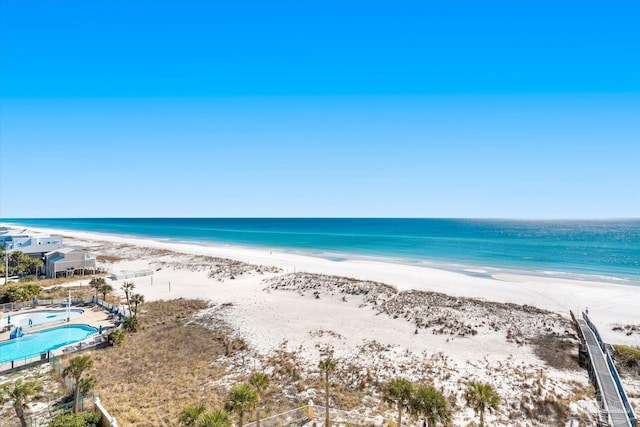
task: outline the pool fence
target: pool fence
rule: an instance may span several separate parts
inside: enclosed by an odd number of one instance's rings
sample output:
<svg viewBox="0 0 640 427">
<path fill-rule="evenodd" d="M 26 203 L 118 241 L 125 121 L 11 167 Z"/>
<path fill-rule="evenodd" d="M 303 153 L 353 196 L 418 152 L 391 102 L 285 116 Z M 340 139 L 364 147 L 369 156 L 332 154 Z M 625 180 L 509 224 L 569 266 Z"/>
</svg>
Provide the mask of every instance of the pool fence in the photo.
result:
<svg viewBox="0 0 640 427">
<path fill-rule="evenodd" d="M 49 362 L 53 370 L 54 370 L 62 377 L 67 389 L 71 393 L 73 393 L 75 389 L 75 384 L 73 380 L 69 377 L 64 375 L 64 370 L 65 368 L 57 357 L 52 355 L 49 359 Z M 82 393 L 80 393 L 79 396 L 78 406 L 80 411 L 84 411 L 84 397 Z"/>
<path fill-rule="evenodd" d="M 44 352 L 33 356 L 0 363 L 0 374 L 2 374 L 17 370 L 23 369 L 45 363 L 53 356 L 51 352 Z M 118 306 L 99 300 L 92 299 L 90 300 L 72 299 L 72 306 L 86 304 L 91 304 L 95 303 L 117 315 L 120 314 L 123 318 L 130 314 L 129 311 L 122 306 Z M 98 336 L 87 342 L 82 342 L 67 347 L 62 350 L 65 354 L 77 352 L 106 345 L 103 336 Z M 36 307 L 60 304 L 66 304 L 66 299 L 60 300 L 45 300 L 31 301 L 19 303 L 2 304 L 3 311 L 7 305 L 18 306 L 14 310 L 27 307 Z M 38 330 L 56 323 L 65 323 L 67 319 L 55 319 L 55 320 L 37 325 Z M 6 318 L 1 320 L 6 322 Z"/>
<path fill-rule="evenodd" d="M 63 299 L 37 299 L 28 301 L 8 303 L 0 304 L 0 312 L 8 312 L 17 311 L 26 308 L 44 307 L 47 306 L 56 305 L 67 306 L 67 298 Z M 125 305 L 116 305 L 105 301 L 101 299 L 96 299 L 93 297 L 89 299 L 72 298 L 71 306 L 75 306 L 96 304 L 110 311 L 115 311 L 116 314 L 121 314 L 125 317 L 129 317 L 130 313 Z"/>
<path fill-rule="evenodd" d="M 72 379 L 63 376 L 64 367 L 56 356 L 51 351 L 30 357 L 0 364 L 0 374 L 6 373 L 49 362 L 53 369 L 57 371 L 63 378 L 67 389 L 72 393 L 76 387 Z M 56 415 L 70 410 L 73 402 L 62 405 L 52 405 L 31 414 L 27 421 L 28 427 L 46 427 Z M 14 303 L 0 304 L 0 311 L 5 312 L 16 311 L 20 309 L 54 305 L 67 305 L 67 299 L 58 299 L 36 300 Z M 86 304 L 96 304 L 115 314 L 120 314 L 123 318 L 131 315 L 130 311 L 124 306 L 117 306 L 102 300 L 93 298 L 89 300 L 73 299 L 70 306 Z M 101 414 L 100 427 L 118 427 L 117 420 L 109 414 L 100 401 L 99 396 L 93 396 L 94 409 Z M 65 354 L 78 352 L 105 345 L 104 337 L 98 336 L 88 343 L 78 343 L 63 350 Z M 81 393 L 79 400 L 79 409 L 84 411 L 84 397 Z M 58 320 L 39 324 L 38 327 L 54 323 L 66 322 L 66 319 L 62 321 Z"/>
<path fill-rule="evenodd" d="M 51 358 L 55 357 L 51 351 L 47 351 L 33 356 L 0 363 L 0 375 L 27 368 L 43 364 L 49 362 Z M 91 341 L 79 342 L 73 345 L 68 346 L 61 350 L 53 350 L 56 351 L 61 351 L 66 355 L 81 352 L 90 349 L 102 347 L 106 345 L 106 339 L 102 336 L 99 335 L 94 337 Z"/>
<path fill-rule="evenodd" d="M 59 299 L 36 299 L 38 298 L 27 301 L 6 303 L 0 304 L 0 311 L 5 312 L 17 311 L 26 308 L 31 308 L 43 306 L 57 305 L 66 306 L 67 304 L 67 298 Z M 71 306 L 75 305 L 88 304 L 92 303 L 92 299 L 85 300 L 78 298 L 71 298 Z"/>
</svg>

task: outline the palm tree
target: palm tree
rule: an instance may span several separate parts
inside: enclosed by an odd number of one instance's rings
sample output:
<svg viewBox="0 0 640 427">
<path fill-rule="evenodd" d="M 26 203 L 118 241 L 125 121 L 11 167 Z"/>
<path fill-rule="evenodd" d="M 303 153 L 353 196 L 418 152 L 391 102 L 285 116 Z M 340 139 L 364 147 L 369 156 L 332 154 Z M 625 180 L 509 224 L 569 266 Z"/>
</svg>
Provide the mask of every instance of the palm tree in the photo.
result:
<svg viewBox="0 0 640 427">
<path fill-rule="evenodd" d="M 319 366 L 320 370 L 324 373 L 325 387 L 325 426 L 328 427 L 330 426 L 330 422 L 329 407 L 330 409 L 329 400 L 329 386 L 330 388 L 329 376 L 330 372 L 334 372 L 336 368 L 336 364 L 329 356 L 325 359 L 320 361 Z"/>
<path fill-rule="evenodd" d="M 195 425 L 197 427 L 231 427 L 233 426 L 228 416 L 224 411 L 218 410 L 212 410 L 214 411 L 207 412 L 201 415 L 201 416 L 197 421 Z"/>
<path fill-rule="evenodd" d="M 5 384 L 0 387 L 0 405 L 4 404 L 6 400 L 13 400 L 13 407 L 18 418 L 19 418 L 21 427 L 27 427 L 24 413 L 28 406 L 28 400 L 34 395 L 42 389 L 42 384 L 35 380 L 27 381 L 23 381 L 22 379 L 18 379 L 12 384 Z"/>
<path fill-rule="evenodd" d="M 131 308 L 130 301 L 130 295 L 132 291 L 135 287 L 135 284 L 131 282 L 124 282 L 121 288 L 124 292 L 128 307 Z"/>
<path fill-rule="evenodd" d="M 100 292 L 103 296 L 103 301 L 106 301 L 106 296 L 113 291 L 113 287 L 110 285 L 105 283 L 105 284 L 100 285 L 97 290 L 98 290 L 99 294 Z"/>
<path fill-rule="evenodd" d="M 469 406 L 473 409 L 475 413 L 480 415 L 480 427 L 484 427 L 484 415 L 486 410 L 492 412 L 497 409 L 500 402 L 500 397 L 491 384 L 471 381 L 468 386 L 464 396 L 468 406 Z"/>
<path fill-rule="evenodd" d="M 90 393 L 94 390 L 97 384 L 97 380 L 94 376 L 90 376 L 81 379 L 79 384 L 80 392 L 83 396 L 85 396 Z"/>
<path fill-rule="evenodd" d="M 428 427 L 435 427 L 437 422 L 445 423 L 451 419 L 451 415 L 447 399 L 443 394 L 432 386 L 420 386 L 415 390 L 411 404 L 412 412 L 417 415 L 423 415 L 427 421 Z"/>
<path fill-rule="evenodd" d="M 407 380 L 402 378 L 396 378 L 389 381 L 384 388 L 385 401 L 396 406 L 398 411 L 397 426 L 402 427 L 402 410 L 410 407 L 410 405 L 413 393 L 413 384 Z"/>
<path fill-rule="evenodd" d="M 254 408 L 258 400 L 258 392 L 250 385 L 245 383 L 232 388 L 225 406 L 225 409 L 230 412 L 234 412 L 238 413 L 239 421 L 239 427 L 242 427 L 245 412 Z"/>
<path fill-rule="evenodd" d="M 200 417 L 206 410 L 206 406 L 199 404 L 201 405 L 190 404 L 183 409 L 180 414 L 179 420 L 180 424 L 188 427 L 192 427 L 196 426 L 196 422 Z"/>
<path fill-rule="evenodd" d="M 144 296 L 141 294 L 136 294 L 138 293 L 131 295 L 131 303 L 133 303 L 134 304 L 133 313 L 134 316 L 137 316 L 138 308 L 138 306 L 143 304 L 144 302 Z"/>
<path fill-rule="evenodd" d="M 94 289 L 95 289 L 96 293 L 95 297 L 97 301 L 99 289 L 101 286 L 106 284 L 106 282 L 104 278 L 100 277 L 93 277 L 89 283 L 89 286 Z"/>
<path fill-rule="evenodd" d="M 83 356 L 77 356 L 69 360 L 69 365 L 63 370 L 63 376 L 71 376 L 75 382 L 74 395 L 74 402 L 73 409 L 74 413 L 78 413 L 78 402 L 80 390 L 80 381 L 83 373 L 92 367 L 94 362 L 88 354 Z"/>
<path fill-rule="evenodd" d="M 256 427 L 260 427 L 260 400 L 261 402 L 263 392 L 267 389 L 270 383 L 270 379 L 268 375 L 264 373 L 254 372 L 249 379 L 249 383 L 256 391 L 258 396 L 258 400 L 256 406 Z"/>
</svg>

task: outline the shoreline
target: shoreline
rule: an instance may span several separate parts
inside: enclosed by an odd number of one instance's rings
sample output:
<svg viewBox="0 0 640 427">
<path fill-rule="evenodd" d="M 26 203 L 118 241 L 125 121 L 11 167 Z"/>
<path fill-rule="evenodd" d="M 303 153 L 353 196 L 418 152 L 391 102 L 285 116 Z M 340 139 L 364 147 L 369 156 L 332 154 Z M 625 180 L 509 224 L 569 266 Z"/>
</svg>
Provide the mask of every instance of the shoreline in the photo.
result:
<svg viewBox="0 0 640 427">
<path fill-rule="evenodd" d="M 75 241 L 67 244 L 85 245 L 91 251 L 91 244 L 105 242 L 172 251 L 185 254 L 209 256 L 235 260 L 253 264 L 280 267 L 284 273 L 301 272 L 347 277 L 389 284 L 399 291 L 412 290 L 439 292 L 455 297 L 467 297 L 490 301 L 528 305 L 548 310 L 568 317 L 570 309 L 577 314 L 588 308 L 594 319 L 603 328 L 603 338 L 639 346 L 640 340 L 636 337 L 627 338 L 611 331 L 611 325 L 637 324 L 637 303 L 640 299 L 640 286 L 607 282 L 596 280 L 581 280 L 540 276 L 530 272 L 499 271 L 489 274 L 482 267 L 469 267 L 466 272 L 413 264 L 358 258 L 335 261 L 321 257 L 286 252 L 229 245 L 223 246 L 173 242 L 103 233 L 32 227 L 27 229 L 37 232 L 57 234 Z M 209 299 L 212 295 L 195 293 L 187 287 L 182 291 L 173 291 L 171 295 L 161 294 L 144 296 L 151 299 L 201 296 Z M 174 283 L 179 283 L 179 277 L 173 277 Z"/>
<path fill-rule="evenodd" d="M 279 386 L 287 396 L 301 401 L 316 400 L 318 393 L 312 382 L 317 376 L 317 362 L 328 353 L 337 361 L 346 384 L 352 381 L 353 366 L 382 384 L 399 373 L 413 381 L 433 381 L 448 394 L 462 400 L 462 385 L 469 379 L 492 383 L 504 401 L 521 401 L 530 408 L 544 407 L 552 398 L 576 419 L 587 419 L 598 410 L 588 380 L 588 374 L 579 366 L 575 352 L 578 343 L 568 310 L 578 313 L 586 308 L 607 343 L 640 346 L 640 333 L 614 326 L 638 323 L 637 303 L 640 299 L 640 287 L 500 272 L 487 275 L 485 270 L 473 267 L 467 274 L 423 266 L 366 259 L 335 260 L 292 253 L 227 246 L 200 245 L 86 232 L 36 229 L 63 235 L 67 245 L 81 246 L 104 258 L 98 263 L 109 272 L 152 270 L 154 275 L 124 279 L 107 278 L 116 298 L 121 297 L 124 282 L 134 283 L 136 292 L 144 296 L 143 314 L 151 302 L 164 301 L 170 305 L 195 298 L 206 303 L 184 326 L 199 325 L 215 334 L 224 333 L 247 346 L 223 359 L 233 367 L 213 382 L 227 386 L 242 380 L 250 369 L 277 370 L 283 358 L 297 367 L 299 377 L 293 382 L 287 373 Z M 516 419 L 531 425 L 548 425 L 547 415 L 532 424 L 523 411 L 504 406 L 504 411 L 490 415 L 492 425 L 511 426 Z M 459 407 L 453 423 L 466 426 L 473 418 L 472 411 Z M 627 390 L 637 394 L 640 384 L 635 376 L 624 382 Z M 86 286 L 91 276 L 77 276 L 68 286 Z M 376 400 L 357 407 L 380 411 Z M 198 355 L 193 362 L 210 364 L 205 354 Z M 540 388 L 538 399 L 531 395 L 532 386 Z M 375 395 L 377 388 L 367 386 L 366 393 Z M 123 403 L 113 400 L 108 403 L 115 408 Z M 186 344 L 191 353 L 201 351 Z M 157 384 L 166 379 L 158 376 Z M 173 340 L 162 345 L 175 345 Z"/>
<path fill-rule="evenodd" d="M 498 276 L 523 276 L 562 281 L 567 280 L 580 282 L 601 283 L 616 285 L 640 287 L 640 278 L 615 276 L 604 274 L 594 274 L 555 270 L 528 269 L 515 267 L 503 267 L 459 262 L 428 259 L 413 259 L 382 255 L 370 255 L 309 249 L 293 248 L 274 246 L 247 245 L 200 240 L 143 236 L 131 234 L 112 233 L 43 227 L 34 227 L 0 222 L 0 227 L 21 228 L 40 233 L 56 234 L 66 238 L 65 233 L 72 238 L 88 238 L 92 240 L 114 241 L 111 239 L 124 239 L 134 245 L 143 242 L 150 242 L 149 247 L 155 247 L 159 244 L 165 244 L 183 248 L 188 247 L 194 247 L 194 253 L 200 253 L 198 248 L 215 248 L 219 250 L 244 251 L 248 253 L 260 253 L 266 251 L 279 254 L 321 259 L 333 262 L 363 261 L 368 262 L 403 265 L 450 272 L 477 278 L 485 278 L 494 279 Z"/>
</svg>

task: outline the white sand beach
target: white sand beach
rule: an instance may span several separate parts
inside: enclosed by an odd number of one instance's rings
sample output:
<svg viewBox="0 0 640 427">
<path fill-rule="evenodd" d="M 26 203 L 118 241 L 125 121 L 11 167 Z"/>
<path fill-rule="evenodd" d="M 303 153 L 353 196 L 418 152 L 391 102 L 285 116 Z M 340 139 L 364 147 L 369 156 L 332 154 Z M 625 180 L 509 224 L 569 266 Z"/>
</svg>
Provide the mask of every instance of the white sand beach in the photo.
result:
<svg viewBox="0 0 640 427">
<path fill-rule="evenodd" d="M 565 369 L 548 365 L 528 343 L 544 331 L 566 338 L 572 335 L 568 322 L 570 309 L 577 313 L 587 308 L 606 342 L 640 346 L 640 334 L 612 330 L 615 325 L 639 324 L 640 286 L 561 279 L 510 273 L 482 276 L 485 271 L 475 268 L 472 275 L 447 270 L 369 259 L 349 259 L 341 261 L 284 252 L 240 247 L 186 244 L 93 233 L 38 229 L 42 232 L 64 235 L 66 244 L 83 246 L 98 254 L 121 259 L 101 264 L 110 272 L 154 270 L 153 276 L 108 281 L 117 290 L 125 280 L 134 282 L 136 292 L 143 294 L 146 300 L 196 298 L 210 300 L 212 307 L 202 319 L 220 318 L 248 343 L 257 357 L 283 347 L 305 360 L 311 373 L 324 349 L 331 348 L 336 358 L 375 370 L 382 380 L 397 375 L 423 379 L 425 362 L 434 369 L 430 374 L 437 385 L 454 394 L 460 394 L 460 382 L 470 378 L 492 382 L 506 401 L 522 400 L 523 387 L 544 371 L 543 394 L 568 399 L 580 389 L 590 389 L 586 371 L 578 368 Z M 398 293 L 380 296 L 378 303 L 358 292 L 348 293 L 331 288 L 337 279 L 325 276 L 336 276 L 391 285 Z M 242 274 L 224 272 L 213 275 L 208 257 L 224 258 L 259 266 Z M 442 307 L 437 297 L 414 294 L 413 290 L 443 293 L 455 299 L 468 298 L 457 311 Z M 595 413 L 595 399 L 587 395 L 570 404 L 578 419 Z M 490 416 L 493 425 L 512 425 L 507 413 Z M 473 413 L 469 410 L 456 414 L 456 426 L 472 421 Z M 501 305 L 492 302 L 531 306 L 553 312 L 549 314 Z M 436 314 L 441 333 L 420 322 L 434 322 Z M 632 383 L 627 386 L 638 396 L 640 384 Z M 309 399 L 320 395 L 307 391 Z M 273 272 L 266 267 L 277 267 L 281 271 Z M 577 354 L 577 345 L 569 351 Z"/>
<path fill-rule="evenodd" d="M 224 246 L 185 244 L 104 234 L 44 229 L 33 229 L 39 232 L 64 235 L 73 238 L 67 243 L 80 245 L 89 248 L 99 242 L 106 242 L 173 251 L 188 254 L 227 258 L 253 264 L 280 267 L 285 273 L 304 272 L 349 277 L 389 284 L 401 291 L 410 289 L 440 292 L 453 296 L 479 298 L 491 301 L 528 305 L 556 312 L 568 316 L 571 309 L 577 314 L 587 309 L 595 322 L 602 327 L 603 339 L 611 341 L 640 345 L 639 338 L 613 333 L 607 326 L 618 324 L 638 323 L 640 319 L 638 312 L 640 303 L 640 283 L 625 285 L 604 282 L 553 278 L 536 275 L 502 273 L 491 275 L 490 271 L 473 268 L 473 276 L 447 270 L 378 260 L 350 259 L 339 261 L 291 253 L 233 246 Z M 184 274 L 178 270 L 166 271 L 161 270 L 154 273 L 154 287 L 143 287 L 145 297 L 150 299 L 186 297 L 221 298 L 220 289 L 212 288 L 209 280 L 203 275 Z M 108 266 L 114 272 L 125 270 L 139 270 L 151 268 L 145 259 Z M 244 280 L 237 280 L 232 290 L 225 288 L 224 297 L 242 297 Z M 476 273 L 486 273 L 488 277 L 479 277 Z M 168 291 L 168 282 L 172 281 L 172 290 Z"/>
</svg>

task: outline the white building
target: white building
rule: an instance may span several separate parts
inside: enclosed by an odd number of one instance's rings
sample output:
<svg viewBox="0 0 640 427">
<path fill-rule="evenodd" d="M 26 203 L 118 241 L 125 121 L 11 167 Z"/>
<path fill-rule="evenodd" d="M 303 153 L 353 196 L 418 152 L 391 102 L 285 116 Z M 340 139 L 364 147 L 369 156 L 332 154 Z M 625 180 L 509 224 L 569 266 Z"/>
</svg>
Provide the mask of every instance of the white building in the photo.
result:
<svg viewBox="0 0 640 427">
<path fill-rule="evenodd" d="M 94 274 L 96 271 L 96 256 L 81 248 L 67 247 L 63 247 L 45 254 L 45 266 L 47 278 L 55 278 L 59 276 L 68 276 L 76 274 L 84 274 L 89 273 Z"/>
<path fill-rule="evenodd" d="M 0 245 L 6 248 L 7 252 L 11 252 L 20 251 L 33 258 L 41 259 L 47 253 L 60 248 L 63 246 L 63 239 L 61 236 L 39 235 L 28 234 L 25 230 L 17 232 L 13 230 L 3 230 L 0 234 Z"/>
</svg>

